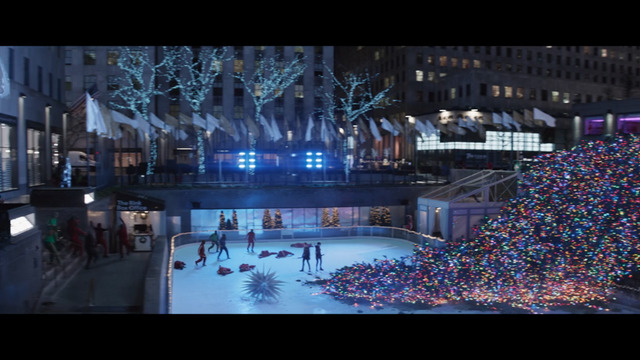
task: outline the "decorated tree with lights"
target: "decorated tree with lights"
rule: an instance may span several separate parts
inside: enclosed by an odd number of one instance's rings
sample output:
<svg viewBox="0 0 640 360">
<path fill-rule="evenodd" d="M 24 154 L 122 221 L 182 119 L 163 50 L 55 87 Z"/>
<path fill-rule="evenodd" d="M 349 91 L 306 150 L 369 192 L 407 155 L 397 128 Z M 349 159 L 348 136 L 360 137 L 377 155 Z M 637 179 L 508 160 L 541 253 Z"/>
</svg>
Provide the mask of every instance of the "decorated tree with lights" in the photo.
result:
<svg viewBox="0 0 640 360">
<path fill-rule="evenodd" d="M 173 89 L 179 90 L 179 94 L 186 100 L 195 114 L 202 115 L 202 105 L 213 88 L 217 78 L 222 74 L 223 63 L 231 58 L 226 55 L 226 47 L 204 47 L 178 46 L 178 47 L 165 47 L 165 53 L 170 55 L 176 60 L 168 64 L 166 74 L 168 81 L 174 83 Z M 210 132 L 216 129 L 208 129 L 208 121 L 204 128 L 194 124 L 196 128 L 198 152 L 198 174 L 205 174 L 205 143 L 204 139 L 205 131 Z"/>
<path fill-rule="evenodd" d="M 330 225 L 330 221 L 329 210 L 328 208 L 324 208 L 322 209 L 321 222 L 321 226 L 324 227 L 329 227 Z"/>
<path fill-rule="evenodd" d="M 634 134 L 605 140 L 585 141 L 573 149 L 536 157 L 523 175 L 519 197 L 507 201 L 496 218 L 486 218 L 472 239 L 455 239 L 442 248 L 417 245 L 412 256 L 401 262 L 394 260 L 377 260 L 372 264 L 361 264 L 341 269 L 327 284 L 326 291 L 339 298 L 376 304 L 400 302 L 436 305 L 446 302 L 469 302 L 495 309 L 507 307 L 537 313 L 561 306 L 577 306 L 600 309 L 610 301 L 615 284 L 640 270 L 640 140 Z M 407 274 L 407 266 L 413 269 Z"/>
<path fill-rule="evenodd" d="M 372 206 L 371 208 L 370 206 L 369 219 L 369 225 L 374 226 L 380 225 L 381 221 L 380 211 L 380 207 L 376 206 Z"/>
<path fill-rule="evenodd" d="M 220 212 L 219 221 L 219 230 L 225 230 L 226 228 L 226 223 L 225 216 L 223 211 Z"/>
<path fill-rule="evenodd" d="M 335 227 L 339 227 L 340 225 L 339 214 L 337 206 L 332 209 L 332 215 L 330 223 L 330 226 Z"/>
<path fill-rule="evenodd" d="M 252 69 L 245 69 L 235 72 L 232 76 L 240 81 L 254 103 L 254 115 L 253 120 L 263 123 L 266 129 L 270 129 L 270 125 L 263 122 L 262 109 L 266 104 L 281 96 L 285 89 L 294 83 L 303 73 L 306 68 L 305 57 L 296 56 L 290 62 L 283 59 L 274 57 L 265 58 L 260 56 L 255 62 L 256 66 Z M 249 145 L 250 151 L 255 151 L 255 143 L 260 134 L 252 131 L 250 126 L 249 133 Z M 254 169 L 251 167 L 249 170 L 252 175 Z M 277 141 L 276 137 L 268 140 Z"/>
<path fill-rule="evenodd" d="M 232 216 L 232 222 L 233 230 L 238 230 L 238 225 L 237 212 L 234 210 L 233 209 Z"/>
<path fill-rule="evenodd" d="M 380 224 L 382 226 L 391 226 L 391 213 L 389 208 L 385 206 L 381 208 L 380 217 L 381 215 Z"/>
<path fill-rule="evenodd" d="M 152 100 L 155 96 L 167 94 L 168 89 L 162 88 L 159 79 L 165 72 L 167 67 L 175 61 L 175 57 L 170 52 L 157 59 L 151 55 L 151 50 L 147 47 L 121 47 L 117 63 L 120 73 L 117 78 L 117 85 L 111 93 L 115 100 L 111 103 L 113 107 L 130 111 L 138 120 L 138 129 L 142 136 L 148 135 L 150 139 L 149 158 L 146 175 L 153 175 L 157 157 L 157 134 L 155 128 L 151 125 L 149 107 Z"/>
<path fill-rule="evenodd" d="M 324 97 L 331 96 L 338 100 L 336 101 L 332 100 L 326 104 L 331 104 L 324 110 L 327 112 L 341 112 L 346 120 L 347 134 L 343 142 L 343 148 L 345 152 L 344 162 L 345 170 L 346 182 L 349 182 L 350 166 L 350 156 L 346 153 L 349 151 L 348 138 L 353 132 L 353 125 L 357 119 L 375 109 L 380 109 L 385 108 L 397 100 L 388 98 L 388 94 L 392 86 L 387 87 L 377 92 L 374 91 L 372 85 L 378 75 L 370 75 L 368 71 L 360 73 L 350 72 L 344 73 L 340 76 L 336 76 L 331 68 L 325 64 L 325 71 L 331 81 L 332 87 L 326 89 Z M 328 115 L 328 119 L 335 121 L 334 116 Z"/>
<path fill-rule="evenodd" d="M 280 209 L 276 209 L 275 213 L 274 224 L 274 228 L 277 229 L 281 229 L 283 228 L 282 215 Z"/>
<path fill-rule="evenodd" d="M 265 209 L 263 215 L 263 229 L 272 229 L 273 227 L 273 220 L 271 216 L 271 213 L 269 209 Z"/>
</svg>

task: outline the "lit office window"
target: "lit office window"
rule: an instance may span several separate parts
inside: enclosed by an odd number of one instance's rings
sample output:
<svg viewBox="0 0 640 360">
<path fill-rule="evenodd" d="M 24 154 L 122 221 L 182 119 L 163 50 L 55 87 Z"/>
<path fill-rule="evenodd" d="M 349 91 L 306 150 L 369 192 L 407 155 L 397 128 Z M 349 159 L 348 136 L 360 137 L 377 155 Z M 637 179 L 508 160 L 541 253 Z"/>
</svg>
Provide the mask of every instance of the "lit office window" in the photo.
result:
<svg viewBox="0 0 640 360">
<path fill-rule="evenodd" d="M 513 88 L 510 86 L 505 86 L 504 89 L 504 94 L 505 98 L 512 98 L 513 96 Z"/>
<path fill-rule="evenodd" d="M 416 81 L 419 82 L 423 82 L 424 80 L 424 72 L 421 70 L 416 70 Z"/>
<path fill-rule="evenodd" d="M 492 96 L 495 97 L 499 97 L 500 95 L 500 86 L 498 85 L 492 85 Z"/>
</svg>

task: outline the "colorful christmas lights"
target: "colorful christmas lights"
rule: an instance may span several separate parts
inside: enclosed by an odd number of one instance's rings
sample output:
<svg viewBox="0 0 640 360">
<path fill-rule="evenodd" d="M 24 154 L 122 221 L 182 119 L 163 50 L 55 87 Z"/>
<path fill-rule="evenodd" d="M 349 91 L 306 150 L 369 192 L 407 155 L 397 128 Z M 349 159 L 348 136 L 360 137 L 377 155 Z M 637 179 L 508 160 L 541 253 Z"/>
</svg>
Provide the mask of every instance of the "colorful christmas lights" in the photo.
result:
<svg viewBox="0 0 640 360">
<path fill-rule="evenodd" d="M 605 140 L 585 141 L 571 150 L 541 155 L 534 160 L 520 182 L 520 196 L 505 203 L 499 216 L 477 227 L 472 239 L 458 239 L 444 248 L 416 247 L 412 255 L 402 259 L 386 259 L 344 267 L 333 273 L 322 290 L 338 299 L 350 300 L 356 303 L 369 302 L 372 307 L 395 303 L 421 304 L 433 306 L 447 302 L 469 302 L 493 308 L 505 306 L 537 313 L 561 306 L 578 306 L 601 309 L 610 300 L 614 283 L 638 270 L 640 263 L 640 139 L 635 135 L 624 135 Z"/>
</svg>

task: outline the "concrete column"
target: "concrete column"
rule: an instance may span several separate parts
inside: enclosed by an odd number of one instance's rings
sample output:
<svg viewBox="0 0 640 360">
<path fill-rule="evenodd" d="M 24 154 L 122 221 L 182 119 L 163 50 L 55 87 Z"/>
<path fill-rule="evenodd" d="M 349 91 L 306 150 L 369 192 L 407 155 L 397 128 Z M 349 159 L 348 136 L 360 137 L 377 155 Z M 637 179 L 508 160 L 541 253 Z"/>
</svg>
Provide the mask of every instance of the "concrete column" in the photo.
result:
<svg viewBox="0 0 640 360">
<path fill-rule="evenodd" d="M 585 120 L 578 114 L 576 114 L 573 119 L 572 124 L 571 131 L 572 129 L 572 146 L 575 146 L 579 144 L 582 139 L 584 135 L 584 129 L 585 125 L 584 122 Z"/>
<path fill-rule="evenodd" d="M 617 117 L 611 110 L 607 110 L 605 117 L 604 135 L 607 136 L 615 136 L 617 132 Z"/>
</svg>

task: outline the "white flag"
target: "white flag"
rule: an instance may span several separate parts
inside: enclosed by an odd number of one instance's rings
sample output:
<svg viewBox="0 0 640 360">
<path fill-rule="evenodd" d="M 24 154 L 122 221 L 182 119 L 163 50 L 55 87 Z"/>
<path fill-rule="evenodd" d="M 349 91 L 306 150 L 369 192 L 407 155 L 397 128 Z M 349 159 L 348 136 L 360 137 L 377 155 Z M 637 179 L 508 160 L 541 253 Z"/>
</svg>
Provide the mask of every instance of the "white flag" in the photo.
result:
<svg viewBox="0 0 640 360">
<path fill-rule="evenodd" d="M 502 121 L 503 125 L 504 125 L 510 129 L 514 129 L 514 128 L 518 131 L 522 130 L 521 129 L 520 124 L 516 123 L 511 116 L 507 113 L 503 111 L 502 114 Z"/>
<path fill-rule="evenodd" d="M 216 129 L 220 129 L 224 131 L 224 130 L 221 125 L 221 121 L 212 115 L 207 113 L 206 116 L 207 131 L 213 132 Z"/>
<path fill-rule="evenodd" d="M 503 121 L 500 115 L 496 113 L 492 113 L 492 123 L 495 125 L 499 125 L 504 126 Z"/>
<path fill-rule="evenodd" d="M 275 136 L 272 129 L 270 125 L 266 119 L 263 115 L 260 115 L 259 123 L 260 122 L 263 126 L 265 134 L 267 135 L 270 141 L 274 141 Z"/>
<path fill-rule="evenodd" d="M 193 125 L 201 128 L 202 129 L 207 129 L 207 123 L 201 116 L 196 113 L 192 113 L 192 119 Z"/>
<path fill-rule="evenodd" d="M 536 120 L 542 120 L 547 126 L 554 127 L 556 126 L 556 119 L 548 114 L 534 107 L 533 112 L 533 119 Z"/>
<path fill-rule="evenodd" d="M 381 121 L 382 121 L 382 123 L 381 127 L 386 130 L 393 134 L 395 136 L 399 135 L 397 131 L 393 126 L 387 119 L 383 117 Z"/>
<path fill-rule="evenodd" d="M 401 125 L 395 118 L 393 124 L 394 125 L 394 129 L 399 133 L 403 133 L 404 135 L 404 129 L 403 125 Z"/>
<path fill-rule="evenodd" d="M 86 131 L 91 132 L 96 131 L 97 136 L 106 136 L 108 132 L 97 101 L 92 99 L 88 92 L 85 92 L 86 106 Z"/>
<path fill-rule="evenodd" d="M 382 138 L 376 125 L 374 120 L 371 118 L 369 118 L 369 124 L 371 133 L 377 141 L 381 141 L 382 139 Z"/>
<path fill-rule="evenodd" d="M 478 127 L 481 126 L 481 125 L 477 123 L 477 121 L 473 119 L 467 115 L 466 117 L 465 115 L 466 124 L 467 128 L 472 131 L 475 132 L 479 131 L 478 130 Z"/>
<path fill-rule="evenodd" d="M 273 141 L 277 141 L 283 137 L 280 131 L 276 121 L 272 114 L 271 121 L 271 128 L 273 136 Z"/>
<path fill-rule="evenodd" d="M 100 104 L 100 109 L 102 116 L 105 121 L 105 124 L 108 132 L 107 137 L 114 140 L 120 139 L 122 136 L 122 132 L 120 128 L 119 124 L 114 121 L 111 114 L 111 110 L 104 105 Z"/>
<path fill-rule="evenodd" d="M 311 114 L 308 119 L 308 122 L 305 135 L 305 141 L 307 141 L 307 142 L 312 140 L 312 135 L 311 133 L 314 126 L 314 123 L 312 119 Z"/>
</svg>

